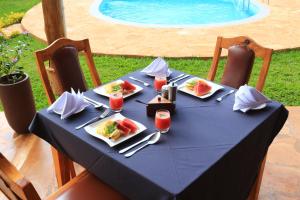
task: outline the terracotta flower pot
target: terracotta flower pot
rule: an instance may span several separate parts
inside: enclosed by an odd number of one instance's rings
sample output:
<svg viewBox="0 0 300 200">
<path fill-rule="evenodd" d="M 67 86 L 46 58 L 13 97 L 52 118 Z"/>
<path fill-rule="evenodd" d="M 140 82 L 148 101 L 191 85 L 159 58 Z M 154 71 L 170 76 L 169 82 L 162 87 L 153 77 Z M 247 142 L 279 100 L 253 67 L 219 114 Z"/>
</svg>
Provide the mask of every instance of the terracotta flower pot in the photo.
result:
<svg viewBox="0 0 300 200">
<path fill-rule="evenodd" d="M 27 133 L 29 132 L 28 128 L 36 112 L 35 105 L 29 78 L 27 74 L 24 74 L 24 78 L 20 81 L 14 84 L 6 84 L 1 78 L 0 83 L 0 99 L 2 103 L 4 110 L 5 115 L 8 122 L 12 129 L 18 133 Z"/>
</svg>

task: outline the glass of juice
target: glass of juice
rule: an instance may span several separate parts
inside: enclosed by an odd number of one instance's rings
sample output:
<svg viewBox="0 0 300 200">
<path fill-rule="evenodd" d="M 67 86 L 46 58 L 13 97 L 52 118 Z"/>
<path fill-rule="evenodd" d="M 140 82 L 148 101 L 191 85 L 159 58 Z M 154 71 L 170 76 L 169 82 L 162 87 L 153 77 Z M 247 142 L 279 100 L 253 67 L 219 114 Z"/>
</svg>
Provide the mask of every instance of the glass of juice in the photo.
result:
<svg viewBox="0 0 300 200">
<path fill-rule="evenodd" d="M 122 111 L 123 105 L 123 97 L 122 93 L 118 92 L 119 93 L 114 93 L 110 95 L 109 99 L 109 103 L 111 110 L 115 111 L 113 112 L 118 112 Z"/>
<path fill-rule="evenodd" d="M 154 83 L 154 87 L 158 93 L 159 92 L 160 92 L 162 88 L 162 86 L 167 84 L 167 80 L 166 76 L 155 76 Z"/>
<path fill-rule="evenodd" d="M 159 132 L 164 133 L 168 132 L 169 129 L 171 124 L 170 112 L 168 110 L 162 109 L 160 109 L 156 111 L 155 120 L 155 126 Z"/>
</svg>

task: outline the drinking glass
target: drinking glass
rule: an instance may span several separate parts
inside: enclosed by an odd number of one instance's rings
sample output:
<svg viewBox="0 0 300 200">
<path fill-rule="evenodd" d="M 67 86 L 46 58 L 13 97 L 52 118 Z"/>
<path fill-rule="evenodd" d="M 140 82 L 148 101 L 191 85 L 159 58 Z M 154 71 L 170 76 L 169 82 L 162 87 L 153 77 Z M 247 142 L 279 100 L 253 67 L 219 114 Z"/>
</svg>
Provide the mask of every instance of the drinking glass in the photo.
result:
<svg viewBox="0 0 300 200">
<path fill-rule="evenodd" d="M 162 86 L 167 84 L 167 80 L 166 76 L 155 76 L 154 83 L 154 87 L 158 93 L 159 92 L 160 92 L 162 88 Z"/>
<path fill-rule="evenodd" d="M 113 112 L 118 112 L 122 111 L 123 105 L 123 97 L 122 93 L 118 92 L 119 93 L 114 93 L 110 95 L 109 99 L 109 103 L 111 110 L 115 111 Z"/>
<path fill-rule="evenodd" d="M 170 112 L 168 110 L 162 109 L 160 109 L 156 111 L 155 120 L 155 126 L 159 132 L 164 133 L 168 132 L 169 129 L 171 124 Z"/>
</svg>

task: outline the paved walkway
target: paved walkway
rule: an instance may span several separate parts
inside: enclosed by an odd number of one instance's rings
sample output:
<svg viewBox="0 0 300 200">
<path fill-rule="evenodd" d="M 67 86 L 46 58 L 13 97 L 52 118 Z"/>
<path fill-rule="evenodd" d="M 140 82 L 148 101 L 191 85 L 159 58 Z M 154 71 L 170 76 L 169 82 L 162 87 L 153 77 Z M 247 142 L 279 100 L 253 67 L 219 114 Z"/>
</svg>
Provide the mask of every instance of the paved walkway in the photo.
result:
<svg viewBox="0 0 300 200">
<path fill-rule="evenodd" d="M 1 29 L 3 30 L 1 30 L 4 35 L 9 38 L 12 34 L 16 34 L 17 33 L 19 34 L 24 32 L 24 30 L 21 25 L 20 23 L 16 23 L 18 24 L 14 24 L 4 28 Z"/>
<path fill-rule="evenodd" d="M 300 107 L 288 107 L 289 112 L 289 117 L 283 129 L 273 142 L 269 150 L 261 188 L 259 200 L 300 200 L 300 123 Z M 6 121 L 3 113 L 0 113 L 0 151 L 20 169 L 22 173 L 26 175 L 32 182 L 43 199 L 52 192 L 56 190 L 56 183 L 49 144 L 33 135 L 26 135 L 14 136 Z M 0 191 L 0 199 L 4 199 L 3 198 Z M 83 169 L 77 166 L 78 171 Z"/>
<path fill-rule="evenodd" d="M 74 39 L 90 38 L 92 50 L 96 54 L 125 55 L 179 57 L 192 57 L 196 56 L 207 57 L 212 57 L 216 39 L 220 35 L 230 37 L 241 35 L 248 35 L 264 46 L 279 50 L 300 47 L 300 0 L 270 0 L 270 14 L 266 17 L 257 21 L 238 25 L 210 28 L 149 28 L 126 25 L 103 20 L 96 18 L 90 14 L 89 9 L 94 0 L 86 0 L 82 1 L 70 0 L 64 0 L 65 19 L 66 23 L 68 37 Z M 41 4 L 38 4 L 27 13 L 23 19 L 22 24 L 27 30 L 38 38 L 45 40 L 43 18 Z"/>
</svg>

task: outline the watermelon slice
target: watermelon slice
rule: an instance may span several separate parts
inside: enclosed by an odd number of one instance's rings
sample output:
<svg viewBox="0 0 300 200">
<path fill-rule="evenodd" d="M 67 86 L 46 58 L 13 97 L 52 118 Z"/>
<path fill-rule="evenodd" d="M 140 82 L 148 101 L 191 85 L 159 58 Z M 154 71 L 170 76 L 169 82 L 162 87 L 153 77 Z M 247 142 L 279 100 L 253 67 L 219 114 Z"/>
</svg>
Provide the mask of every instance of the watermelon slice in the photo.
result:
<svg viewBox="0 0 300 200">
<path fill-rule="evenodd" d="M 130 133 L 134 133 L 136 132 L 138 128 L 134 122 L 129 119 L 126 118 L 122 120 L 121 124 L 129 129 L 130 129 Z"/>
<path fill-rule="evenodd" d="M 117 121 L 117 129 L 118 129 L 122 131 L 122 135 L 127 136 L 130 132 L 131 130 L 125 126 L 123 124 L 122 126 L 122 121 Z"/>
<path fill-rule="evenodd" d="M 125 80 L 121 85 L 122 89 L 129 92 L 135 90 L 136 88 L 134 85 L 129 82 Z"/>
<path fill-rule="evenodd" d="M 197 84 L 194 86 L 194 90 L 197 96 L 202 96 L 210 92 L 211 90 L 211 86 L 206 83 L 206 82 L 202 80 L 198 80 Z"/>
</svg>

